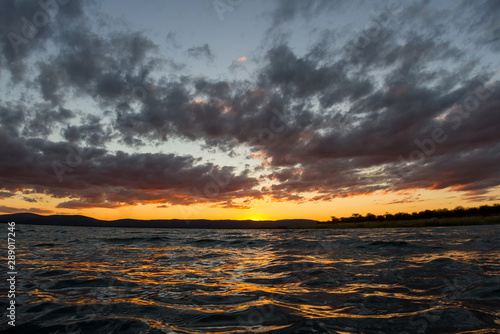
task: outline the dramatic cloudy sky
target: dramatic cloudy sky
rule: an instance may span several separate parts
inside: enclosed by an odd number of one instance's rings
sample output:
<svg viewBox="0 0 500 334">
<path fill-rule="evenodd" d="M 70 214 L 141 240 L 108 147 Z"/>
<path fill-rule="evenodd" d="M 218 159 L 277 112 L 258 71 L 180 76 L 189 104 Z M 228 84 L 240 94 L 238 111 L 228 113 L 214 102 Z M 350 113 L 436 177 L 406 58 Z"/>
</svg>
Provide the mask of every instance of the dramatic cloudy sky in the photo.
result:
<svg viewBox="0 0 500 334">
<path fill-rule="evenodd" d="M 311 218 L 325 220 L 334 215 L 416 211 L 429 208 L 484 205 L 500 201 L 500 20 L 500 1 L 374 1 L 166 0 L 134 1 L 20 0 L 0 1 L 0 212 L 83 214 L 100 218 L 223 218 L 246 219 Z"/>
</svg>

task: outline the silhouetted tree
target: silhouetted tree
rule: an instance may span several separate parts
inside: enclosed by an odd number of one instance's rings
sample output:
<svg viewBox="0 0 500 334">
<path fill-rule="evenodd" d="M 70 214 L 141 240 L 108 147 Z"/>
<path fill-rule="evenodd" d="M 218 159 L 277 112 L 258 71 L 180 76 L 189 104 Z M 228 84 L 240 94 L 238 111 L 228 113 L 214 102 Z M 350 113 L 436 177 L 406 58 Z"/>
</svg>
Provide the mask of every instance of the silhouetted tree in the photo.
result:
<svg viewBox="0 0 500 334">
<path fill-rule="evenodd" d="M 483 205 L 479 207 L 465 208 L 462 206 L 457 206 L 454 210 L 445 209 L 428 210 L 417 212 L 413 212 L 412 214 L 401 212 L 395 214 L 387 213 L 384 215 L 375 215 L 371 213 L 367 213 L 364 217 L 358 213 L 354 213 L 349 217 L 343 217 L 339 218 L 332 216 L 331 222 L 348 222 L 379 221 L 404 220 L 417 219 L 446 218 L 453 217 L 480 216 L 500 215 L 500 203 L 491 205 Z"/>
<path fill-rule="evenodd" d="M 374 221 L 376 220 L 376 216 L 375 215 L 371 213 L 368 213 L 365 215 L 365 219 L 368 221 Z"/>
<path fill-rule="evenodd" d="M 466 212 L 465 208 L 462 206 L 457 206 L 453 211 L 453 216 L 457 217 L 461 217 L 465 216 Z"/>
<path fill-rule="evenodd" d="M 384 214 L 385 220 L 392 220 L 394 219 L 394 215 L 390 214 L 391 213 L 386 212 L 385 216 Z"/>
</svg>

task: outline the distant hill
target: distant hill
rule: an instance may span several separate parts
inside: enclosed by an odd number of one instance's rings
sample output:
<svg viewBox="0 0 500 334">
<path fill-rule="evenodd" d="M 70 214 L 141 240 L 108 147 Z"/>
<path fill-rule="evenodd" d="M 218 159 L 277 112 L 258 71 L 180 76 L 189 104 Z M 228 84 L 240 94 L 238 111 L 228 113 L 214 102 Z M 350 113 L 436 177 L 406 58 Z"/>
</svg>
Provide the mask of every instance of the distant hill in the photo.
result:
<svg viewBox="0 0 500 334">
<path fill-rule="evenodd" d="M 109 221 L 96 219 L 80 215 L 54 215 L 46 216 L 29 213 L 19 213 L 15 214 L 10 214 L 0 215 L 0 222 L 9 222 L 13 221 L 17 224 L 50 225 L 67 226 L 82 226 L 105 227 L 131 227 L 154 228 L 256 228 L 277 227 L 307 225 L 317 224 L 319 221 L 304 219 L 294 219 L 271 221 L 233 220 L 205 220 L 201 219 L 195 220 L 181 220 L 177 219 L 165 220 L 150 220 L 122 219 Z"/>
</svg>

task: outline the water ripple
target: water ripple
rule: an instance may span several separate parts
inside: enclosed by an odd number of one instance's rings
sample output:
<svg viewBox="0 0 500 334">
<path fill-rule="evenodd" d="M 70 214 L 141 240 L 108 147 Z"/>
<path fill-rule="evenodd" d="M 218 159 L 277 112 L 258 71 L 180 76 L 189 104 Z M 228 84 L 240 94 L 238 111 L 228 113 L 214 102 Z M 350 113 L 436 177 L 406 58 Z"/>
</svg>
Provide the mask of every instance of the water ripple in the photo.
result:
<svg viewBox="0 0 500 334">
<path fill-rule="evenodd" d="M 99 228 L 31 226 L 19 226 L 18 251 L 19 273 L 16 328 L 9 328 L 3 318 L 0 327 L 6 333 L 304 333 L 432 333 L 445 332 L 468 333 L 472 332 L 485 333 L 499 331 L 500 280 L 499 227 L 489 226 L 409 229 L 351 230 L 243 230 L 154 230 Z"/>
</svg>

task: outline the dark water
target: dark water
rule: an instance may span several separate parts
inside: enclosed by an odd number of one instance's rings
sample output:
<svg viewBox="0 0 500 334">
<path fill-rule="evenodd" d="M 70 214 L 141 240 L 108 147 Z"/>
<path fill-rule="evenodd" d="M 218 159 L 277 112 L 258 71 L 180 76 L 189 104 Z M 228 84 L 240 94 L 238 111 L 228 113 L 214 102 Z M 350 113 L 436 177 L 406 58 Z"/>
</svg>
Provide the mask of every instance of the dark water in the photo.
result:
<svg viewBox="0 0 500 334">
<path fill-rule="evenodd" d="M 340 230 L 159 230 L 34 226 L 17 226 L 16 240 L 18 249 L 17 316 L 15 331 L 6 324 L 6 317 L 2 317 L 0 329 L 20 333 L 456 333 L 500 333 L 500 227 L 484 226 L 445 228 Z M 5 289 L 2 284 L 2 310 L 6 307 Z"/>
</svg>

